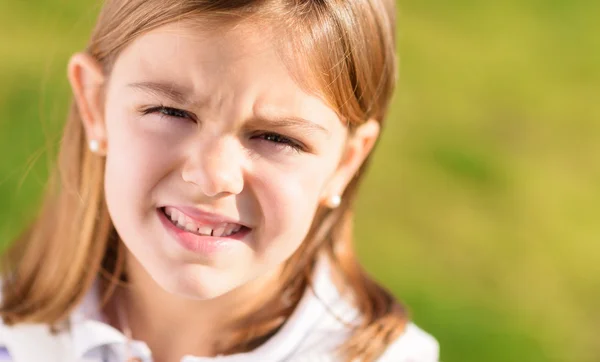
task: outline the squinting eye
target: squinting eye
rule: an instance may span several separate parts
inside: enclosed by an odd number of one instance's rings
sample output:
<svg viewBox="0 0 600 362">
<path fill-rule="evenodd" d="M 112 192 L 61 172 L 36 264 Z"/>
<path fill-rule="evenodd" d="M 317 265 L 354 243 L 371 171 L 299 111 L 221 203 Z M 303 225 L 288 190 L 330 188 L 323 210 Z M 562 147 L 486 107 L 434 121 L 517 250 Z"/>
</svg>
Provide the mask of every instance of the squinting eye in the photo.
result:
<svg viewBox="0 0 600 362">
<path fill-rule="evenodd" d="M 187 118 L 195 120 L 193 116 L 187 112 L 180 109 L 170 107 L 160 106 L 152 107 L 144 110 L 141 112 L 145 115 L 154 113 L 158 113 L 163 116 L 178 118 Z"/>
<path fill-rule="evenodd" d="M 275 133 L 267 132 L 265 133 L 259 134 L 253 137 L 260 139 L 270 142 L 282 145 L 282 146 L 289 147 L 297 151 L 305 151 L 305 147 L 298 142 L 291 139 L 282 135 Z"/>
</svg>

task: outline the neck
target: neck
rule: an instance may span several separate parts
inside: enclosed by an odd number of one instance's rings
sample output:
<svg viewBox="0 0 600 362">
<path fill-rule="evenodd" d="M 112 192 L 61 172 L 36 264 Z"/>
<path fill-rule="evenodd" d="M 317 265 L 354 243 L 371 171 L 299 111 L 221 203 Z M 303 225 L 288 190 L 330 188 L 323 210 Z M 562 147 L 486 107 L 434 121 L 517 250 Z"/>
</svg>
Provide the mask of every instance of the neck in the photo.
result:
<svg viewBox="0 0 600 362">
<path fill-rule="evenodd" d="M 205 356 L 215 356 L 218 352 L 218 344 L 234 332 L 234 324 L 255 312 L 261 304 L 272 298 L 279 288 L 274 287 L 279 271 L 242 286 L 216 298 L 205 300 L 194 300 L 167 292 L 154 281 L 131 255 L 127 259 L 129 286 L 118 291 L 116 297 L 120 302 L 118 307 L 123 309 L 132 339 L 144 341 L 153 353 L 154 361 L 180 361 L 184 355 Z"/>
</svg>

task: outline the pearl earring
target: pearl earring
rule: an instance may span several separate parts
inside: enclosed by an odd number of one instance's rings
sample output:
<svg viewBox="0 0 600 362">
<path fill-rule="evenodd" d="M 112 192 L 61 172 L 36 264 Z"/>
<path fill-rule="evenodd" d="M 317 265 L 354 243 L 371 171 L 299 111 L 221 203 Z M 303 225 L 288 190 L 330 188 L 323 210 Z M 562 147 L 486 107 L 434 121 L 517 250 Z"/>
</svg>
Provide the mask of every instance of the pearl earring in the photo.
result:
<svg viewBox="0 0 600 362">
<path fill-rule="evenodd" d="M 327 206 L 330 208 L 334 209 L 340 206 L 342 200 L 340 195 L 332 195 L 327 201 Z"/>
<path fill-rule="evenodd" d="M 89 148 L 91 152 L 96 153 L 99 151 L 100 146 L 98 141 L 94 139 L 89 141 Z"/>
</svg>

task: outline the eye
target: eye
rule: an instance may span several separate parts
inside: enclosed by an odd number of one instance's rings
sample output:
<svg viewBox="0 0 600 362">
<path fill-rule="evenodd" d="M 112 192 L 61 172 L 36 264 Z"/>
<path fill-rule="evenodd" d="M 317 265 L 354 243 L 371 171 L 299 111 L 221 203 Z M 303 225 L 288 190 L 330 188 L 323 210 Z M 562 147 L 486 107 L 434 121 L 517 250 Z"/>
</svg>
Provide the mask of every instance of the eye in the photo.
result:
<svg viewBox="0 0 600 362">
<path fill-rule="evenodd" d="M 142 110 L 142 114 L 146 115 L 156 113 L 162 116 L 170 117 L 175 118 L 187 118 L 195 121 L 195 117 L 190 113 L 186 111 L 179 109 L 171 107 L 161 106 L 155 106 Z"/>
<path fill-rule="evenodd" d="M 253 138 L 270 142 L 281 146 L 288 147 L 298 152 L 302 151 L 306 151 L 306 147 L 301 143 L 290 138 L 277 133 L 267 132 L 254 135 Z"/>
</svg>

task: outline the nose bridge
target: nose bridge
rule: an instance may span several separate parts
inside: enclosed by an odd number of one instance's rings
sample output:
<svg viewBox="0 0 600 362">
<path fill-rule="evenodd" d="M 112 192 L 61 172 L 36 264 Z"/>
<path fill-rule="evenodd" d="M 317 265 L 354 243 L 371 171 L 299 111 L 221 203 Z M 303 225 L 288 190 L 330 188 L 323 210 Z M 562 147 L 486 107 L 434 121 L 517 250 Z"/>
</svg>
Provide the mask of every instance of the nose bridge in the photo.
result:
<svg viewBox="0 0 600 362">
<path fill-rule="evenodd" d="M 220 138 L 213 141 L 205 142 L 204 146 L 201 149 L 201 153 L 200 155 L 203 163 L 208 172 L 218 175 L 229 173 L 230 169 L 234 168 L 235 164 L 234 159 L 236 155 L 232 140 L 225 138 Z"/>
<path fill-rule="evenodd" d="M 191 157 L 197 161 L 191 163 L 184 171 L 183 177 L 185 181 L 193 183 L 199 186 L 204 194 L 208 196 L 216 196 L 220 194 L 237 194 L 241 192 L 243 187 L 242 162 L 241 157 L 240 147 L 237 141 L 232 137 L 215 137 L 210 140 L 204 138 L 200 143 L 202 147 L 194 147 L 196 154 Z"/>
</svg>

